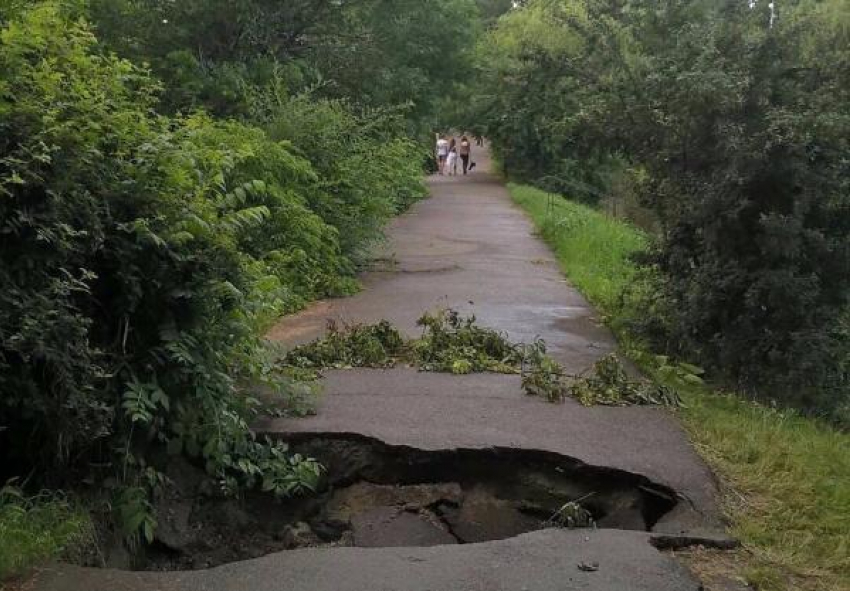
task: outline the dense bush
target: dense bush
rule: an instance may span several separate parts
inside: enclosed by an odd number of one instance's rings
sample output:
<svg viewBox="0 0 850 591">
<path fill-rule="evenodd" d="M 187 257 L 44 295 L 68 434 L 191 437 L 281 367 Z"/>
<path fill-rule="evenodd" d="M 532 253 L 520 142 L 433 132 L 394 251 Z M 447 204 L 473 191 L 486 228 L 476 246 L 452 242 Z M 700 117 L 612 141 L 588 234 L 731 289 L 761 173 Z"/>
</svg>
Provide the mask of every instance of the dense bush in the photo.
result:
<svg viewBox="0 0 850 591">
<path fill-rule="evenodd" d="M 326 222 L 338 230 L 342 250 L 346 255 L 359 257 L 364 249 L 380 237 L 382 228 L 390 217 L 408 208 L 411 204 L 424 196 L 425 189 L 420 180 L 424 155 L 417 144 L 404 136 L 404 122 L 399 113 L 370 111 L 356 115 L 351 106 L 339 101 L 319 99 L 306 94 L 272 104 L 261 117 L 272 139 L 289 141 L 309 160 L 320 177 L 319 189 L 309 197 L 311 206 Z"/>
<path fill-rule="evenodd" d="M 694 10 L 670 10 L 643 26 L 643 52 L 650 56 L 643 70 L 661 72 L 639 88 L 644 98 L 629 97 L 629 111 L 637 126 L 628 149 L 646 165 L 650 175 L 642 194 L 667 228 L 653 261 L 665 276 L 663 285 L 672 337 L 679 350 L 730 373 L 744 387 L 758 387 L 811 409 L 823 410 L 847 398 L 850 340 L 842 318 L 850 293 L 850 77 L 847 70 L 850 12 L 843 23 L 825 17 L 812 6 L 801 5 L 798 15 L 787 2 L 783 19 L 770 28 L 767 13 L 732 4 L 695 22 Z M 660 39 L 671 29 L 679 32 L 675 48 Z M 652 112 L 639 106 L 647 98 L 662 106 Z"/>
<path fill-rule="evenodd" d="M 321 296 L 337 278 L 341 260 L 335 231 L 309 210 L 296 190 L 317 183 L 309 164 L 258 131 L 233 123 L 216 123 L 202 116 L 169 120 L 153 113 L 158 87 L 145 72 L 120 59 L 98 55 L 96 41 L 84 24 L 68 22 L 53 4 L 43 4 L 12 23 L 2 32 L 2 159 L 0 163 L 0 250 L 3 291 L 0 295 L 0 375 L 3 448 L 20 468 L 30 462 L 59 478 L 94 454 L 103 457 L 122 441 L 125 462 L 156 440 L 205 458 L 211 471 L 229 485 L 236 476 L 250 483 L 257 465 L 237 464 L 241 457 L 264 463 L 272 450 L 252 441 L 245 424 L 248 401 L 233 394 L 236 381 L 260 371 L 247 352 L 261 347 L 255 335 L 270 313 L 292 307 L 294 299 Z M 279 476 L 293 471 L 282 464 Z"/>
<path fill-rule="evenodd" d="M 298 153 L 308 158 L 319 177 L 320 190 L 304 193 L 312 209 L 338 230 L 343 254 L 357 258 L 379 235 L 385 222 L 425 193 L 419 179 L 432 139 L 429 131 L 442 98 L 472 70 L 468 54 L 478 28 L 473 0 L 438 0 L 425 4 L 416 0 L 393 1 L 385 0 L 297 0 L 282 3 L 274 0 L 190 0 L 178 3 L 155 0 L 93 0 L 91 13 L 106 46 L 127 58 L 150 63 L 154 73 L 164 81 L 164 109 L 169 112 L 189 112 L 200 107 L 217 116 L 231 116 L 266 129 L 274 140 L 288 140 Z"/>
<path fill-rule="evenodd" d="M 850 349 L 846 316 L 850 289 L 850 77 L 850 13 L 845 2 L 800 0 L 780 2 L 776 19 L 766 3 L 690 1 L 660 5 L 648 0 L 537 0 L 503 18 L 480 48 L 481 91 L 474 100 L 508 172 L 547 183 L 585 200 L 607 190 L 610 170 L 626 171 L 643 203 L 653 211 L 662 228 L 655 253 L 644 262 L 656 272 L 652 333 L 657 345 L 723 372 L 743 387 L 817 411 L 840 408 L 847 401 Z"/>
<path fill-rule="evenodd" d="M 147 494 L 162 482 L 155 461 L 160 449 L 186 454 L 204 464 L 226 493 L 257 485 L 281 495 L 312 487 L 319 469 L 313 461 L 286 455 L 284 446 L 254 440 L 247 425 L 260 403 L 243 393 L 244 385 L 258 382 L 282 392 L 286 381 L 274 371 L 259 335 L 272 319 L 317 297 L 350 289 L 351 254 L 375 236 L 391 214 L 421 195 L 420 169 L 406 161 L 411 145 L 373 131 L 348 133 L 355 150 L 319 161 L 320 146 L 311 144 L 306 130 L 293 130 L 289 137 L 304 141 L 304 150 L 245 123 L 216 120 L 202 113 L 170 117 L 157 113 L 162 88 L 146 70 L 103 51 L 86 22 L 68 16 L 79 8 L 75 3 L 39 2 L 4 14 L 0 45 L 0 313 L 0 447 L 3 451 L 2 477 L 34 470 L 38 481 L 54 485 L 82 475 L 118 482 L 116 508 L 128 534 L 152 535 L 153 521 Z M 373 164 L 347 160 L 363 154 L 365 138 L 387 149 L 394 168 L 381 173 Z M 314 111 L 336 114 L 351 128 L 366 121 L 324 104 Z M 318 136 L 332 136 L 341 126 L 314 119 Z M 340 246 L 340 230 L 351 233 L 359 223 L 367 229 L 345 239 L 345 254 Z M 318 159 L 315 168 L 305 156 Z"/>
<path fill-rule="evenodd" d="M 497 28 L 484 37 L 478 48 L 478 75 L 471 91 L 466 127 L 474 127 L 491 140 L 492 148 L 505 171 L 511 178 L 529 183 L 549 191 L 568 194 L 575 199 L 591 203 L 597 203 L 607 187 L 609 177 L 622 166 L 612 152 L 595 144 L 596 108 L 592 99 L 595 91 L 591 80 L 598 65 L 588 60 L 579 63 L 577 56 L 584 57 L 587 45 L 581 34 L 564 23 L 584 28 L 587 17 L 580 2 L 544 2 L 540 1 L 512 11 L 500 20 Z"/>
<path fill-rule="evenodd" d="M 272 320 L 316 298 L 352 291 L 355 266 L 390 218 L 424 195 L 422 139 L 440 99 L 469 69 L 468 51 L 477 25 L 474 0 L 405 1 L 369 0 L 184 0 L 7 0 L 0 7 L 0 314 L 0 479 L 31 472 L 30 486 L 93 482 L 113 488 L 113 506 L 126 534 L 153 536 L 152 494 L 163 482 L 164 451 L 186 455 L 203 465 L 226 494 L 256 486 L 283 496 L 313 486 L 320 468 L 314 461 L 287 454 L 284 445 L 254 440 L 248 425 L 261 404 L 246 393 L 259 386 L 285 396 L 292 391 L 260 336 Z"/>
<path fill-rule="evenodd" d="M 337 22 L 337 6 L 334 0 L 182 0 L 178 3 L 159 0 L 91 0 L 89 12 L 102 42 L 121 56 L 138 63 L 148 63 L 156 76 L 164 82 L 162 106 L 167 111 L 205 109 L 216 116 L 242 116 L 248 108 L 243 91 L 246 85 L 266 83 L 283 74 L 288 86 L 296 90 L 317 76 L 302 59 L 309 37 L 320 23 Z"/>
</svg>

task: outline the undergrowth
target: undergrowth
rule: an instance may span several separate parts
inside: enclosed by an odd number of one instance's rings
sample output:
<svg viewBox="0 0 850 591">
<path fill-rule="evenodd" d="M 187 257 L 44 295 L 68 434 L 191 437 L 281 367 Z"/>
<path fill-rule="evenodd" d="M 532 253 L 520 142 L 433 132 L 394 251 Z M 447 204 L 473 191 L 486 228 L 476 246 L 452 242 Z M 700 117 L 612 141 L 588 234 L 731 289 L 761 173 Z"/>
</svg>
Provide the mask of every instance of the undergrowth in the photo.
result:
<svg viewBox="0 0 850 591">
<path fill-rule="evenodd" d="M 284 371 L 296 371 L 351 368 L 355 367 L 386 368 L 402 364 L 414 366 L 423 371 L 463 374 L 489 372 L 521 375 L 523 389 L 527 394 L 544 398 L 552 402 L 560 402 L 570 397 L 585 405 L 657 405 L 678 406 L 682 401 L 672 388 L 655 384 L 651 381 L 630 378 L 616 357 L 612 354 L 598 361 L 592 370 L 583 375 L 569 375 L 558 362 L 546 354 L 546 343 L 539 339 L 532 344 L 512 343 L 503 332 L 477 325 L 475 316 L 461 317 L 455 310 L 444 310 L 437 313 L 426 313 L 417 321 L 424 331 L 419 339 L 405 340 L 397 329 L 385 320 L 373 325 L 350 325 L 342 328 L 331 322 L 324 337 L 291 350 L 280 363 Z"/>
<path fill-rule="evenodd" d="M 86 548 L 93 546 L 93 527 L 86 512 L 75 507 L 63 497 L 55 493 L 44 493 L 29 497 L 16 487 L 8 485 L 0 489 L 0 583 L 14 577 L 24 575 L 33 564 L 48 560 L 71 557 Z"/>
<path fill-rule="evenodd" d="M 526 347 L 509 342 L 503 333 L 477 325 L 474 316 L 463 318 L 455 311 L 449 310 L 442 313 L 422 315 L 417 324 L 423 328 L 423 336 L 412 344 L 418 366 L 423 370 L 459 374 L 479 372 L 514 373 L 522 364 L 527 356 Z"/>
<path fill-rule="evenodd" d="M 804 417 L 793 411 L 782 411 L 714 389 L 702 381 L 700 369 L 652 353 L 627 330 L 629 319 L 644 312 L 631 299 L 619 297 L 630 287 L 634 288 L 637 270 L 629 257 L 647 246 L 647 238 L 641 231 L 591 208 L 558 198 L 552 211 L 547 208 L 547 194 L 535 189 L 511 184 L 512 197 L 528 213 L 559 260 L 565 274 L 593 304 L 604 312 L 628 354 L 659 383 L 670 385 L 680 392 L 686 406 L 678 412 L 696 447 L 724 483 L 724 508 L 731 521 L 731 533 L 742 542 L 741 556 L 728 561 L 697 552 L 695 560 L 715 561 L 709 570 L 728 567 L 730 576 L 744 578 L 757 589 L 769 591 L 842 591 L 850 587 L 850 435 L 817 420 Z"/>
<path fill-rule="evenodd" d="M 277 318 L 316 299 L 349 292 L 356 286 L 352 276 L 360 252 L 377 240 L 390 217 L 424 195 L 419 147 L 408 139 L 403 110 L 362 110 L 344 102 L 318 102 L 291 96 L 273 70 L 261 88 L 236 79 L 230 101 L 250 104 L 251 115 L 218 117 L 193 104 L 179 115 L 163 104 L 164 82 L 154 77 L 143 59 L 135 63 L 119 56 L 97 38 L 117 21 L 94 28 L 84 16 L 90 2 L 41 1 L 2 3 L 0 17 L 0 292 L 0 479 L 28 474 L 29 492 L 43 488 L 75 488 L 88 481 L 108 494 L 115 524 L 131 543 L 153 541 L 157 525 L 153 502 L 166 482 L 164 471 L 170 456 L 183 456 L 204 469 L 218 492 L 235 496 L 258 488 L 282 497 L 313 490 L 320 468 L 316 462 L 290 453 L 285 444 L 255 437 L 249 426 L 263 406 L 253 388 L 290 400 L 290 380 L 265 362 L 264 329 Z M 345 149 L 327 145 L 334 136 Z"/>
<path fill-rule="evenodd" d="M 616 356 L 612 354 L 601 359 L 595 363 L 592 371 L 580 376 L 575 376 L 570 379 L 563 372 L 559 365 L 550 358 L 544 357 L 539 360 L 533 359 L 523 377 L 523 386 L 527 393 L 543 396 L 551 401 L 556 401 L 568 395 L 586 406 L 601 405 L 613 406 L 634 405 L 682 406 L 682 400 L 674 388 L 667 385 L 661 385 L 651 381 L 630 378 Z"/>
</svg>

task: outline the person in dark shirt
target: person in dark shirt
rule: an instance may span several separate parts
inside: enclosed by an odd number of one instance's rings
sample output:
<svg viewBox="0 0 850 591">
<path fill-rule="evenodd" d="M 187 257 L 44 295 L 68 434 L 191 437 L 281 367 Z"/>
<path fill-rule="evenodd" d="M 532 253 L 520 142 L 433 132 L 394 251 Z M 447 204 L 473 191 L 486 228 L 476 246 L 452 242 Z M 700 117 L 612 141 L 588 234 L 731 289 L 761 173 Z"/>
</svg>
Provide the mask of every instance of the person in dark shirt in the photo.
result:
<svg viewBox="0 0 850 591">
<path fill-rule="evenodd" d="M 462 163 L 463 174 L 466 175 L 470 169 L 471 149 L 471 143 L 467 136 L 463 135 L 460 141 L 459 148 L 459 153 Z"/>
</svg>

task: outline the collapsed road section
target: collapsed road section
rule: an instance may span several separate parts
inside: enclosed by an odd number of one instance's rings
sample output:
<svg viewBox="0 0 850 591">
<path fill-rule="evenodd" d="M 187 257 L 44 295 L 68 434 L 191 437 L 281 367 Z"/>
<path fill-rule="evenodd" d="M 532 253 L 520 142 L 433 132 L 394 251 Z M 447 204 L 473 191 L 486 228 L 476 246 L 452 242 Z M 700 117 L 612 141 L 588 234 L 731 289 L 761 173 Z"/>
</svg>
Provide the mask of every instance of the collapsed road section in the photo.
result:
<svg viewBox="0 0 850 591">
<path fill-rule="evenodd" d="M 130 567 L 155 570 L 179 570 L 205 568 L 287 549 L 324 546 L 401 547 L 472 543 L 499 540 L 550 527 L 595 528 L 648 531 L 678 503 L 674 491 L 633 474 L 617 470 L 593 467 L 557 454 L 527 450 L 493 449 L 466 449 L 434 451 L 387 445 L 377 440 L 355 435 L 306 434 L 289 441 L 294 451 L 317 459 L 325 466 L 320 491 L 308 497 L 278 503 L 264 495 L 251 495 L 237 501 L 204 495 L 202 478 L 186 478 L 192 468 L 181 466 L 180 486 L 162 498 L 157 508 L 159 525 L 155 543 L 135 557 Z"/>
<path fill-rule="evenodd" d="M 172 467 L 175 489 L 156 506 L 160 523 L 156 543 L 122 570 L 86 568 L 61 565 L 43 570 L 35 579 L 36 591 L 147 591 L 153 589 L 192 591 L 328 591 L 468 589 L 562 591 L 627 589 L 634 591 L 697 591 L 701 585 L 675 559 L 653 547 L 653 528 L 686 503 L 671 489 L 639 475 L 616 469 L 595 467 L 552 452 L 495 448 L 481 449 L 424 450 L 388 444 L 362 435 L 320 433 L 285 436 L 294 451 L 316 457 L 326 466 L 320 490 L 313 496 L 281 502 L 260 494 L 238 500 L 214 499 L 204 487 L 202 473 L 183 463 Z"/>
</svg>

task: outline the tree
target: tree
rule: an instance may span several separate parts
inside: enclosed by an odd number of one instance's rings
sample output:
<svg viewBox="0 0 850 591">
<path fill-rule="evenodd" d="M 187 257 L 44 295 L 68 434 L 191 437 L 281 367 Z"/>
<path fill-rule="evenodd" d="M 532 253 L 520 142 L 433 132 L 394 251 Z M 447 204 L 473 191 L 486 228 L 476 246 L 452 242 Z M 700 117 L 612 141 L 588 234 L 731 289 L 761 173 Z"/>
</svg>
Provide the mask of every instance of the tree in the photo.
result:
<svg viewBox="0 0 850 591">
<path fill-rule="evenodd" d="M 243 0 L 236 2 L 228 0 L 92 0 L 92 14 L 106 43 L 121 55 L 137 61 L 147 61 L 166 84 L 166 104 L 176 110 L 203 107 L 221 115 L 244 115 L 247 108 L 241 98 L 245 85 L 268 85 L 276 75 L 293 92 L 316 86 L 328 98 L 343 98 L 361 106 L 373 108 L 407 105 L 411 131 L 421 132 L 434 116 L 438 99 L 450 93 L 455 82 L 470 74 L 469 52 L 477 33 L 478 20 L 474 0 L 435 0 L 426 3 L 410 0 Z"/>
<path fill-rule="evenodd" d="M 518 7 L 521 3 L 514 0 L 476 0 L 482 20 L 486 27 L 491 27 L 495 25 L 499 18 L 508 12 L 513 8 Z"/>
<path fill-rule="evenodd" d="M 741 1 L 659 3 L 649 0 L 537 0 L 503 18 L 480 47 L 480 112 L 508 172 L 533 181 L 545 177 L 558 179 L 564 192 L 583 199 L 606 190 L 609 167 L 627 167 L 644 204 L 655 213 L 664 230 L 647 264 L 660 272 L 654 289 L 666 308 L 663 317 L 655 319 L 648 334 L 662 347 L 722 372 L 744 389 L 758 390 L 821 413 L 847 407 L 850 342 L 847 318 L 850 270 L 850 80 L 848 31 L 850 12 L 842 2 L 786 1 L 773 24 L 767 3 L 751 6 Z"/>
<path fill-rule="evenodd" d="M 456 84 L 471 76 L 470 52 L 478 31 L 479 22 L 474 0 L 435 0 L 425 3 L 415 0 L 367 0 L 360 3 L 353 3 L 343 10 L 346 27 L 340 32 L 325 29 L 320 35 L 325 43 L 312 52 L 312 59 L 319 71 L 332 76 L 330 91 L 334 96 L 357 97 L 358 102 L 373 107 L 392 105 L 409 105 L 409 117 L 415 130 L 420 133 L 436 122 L 440 100 L 451 94 Z"/>
</svg>

